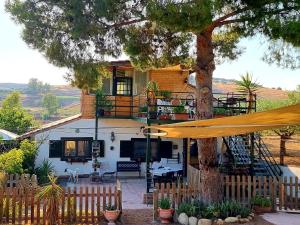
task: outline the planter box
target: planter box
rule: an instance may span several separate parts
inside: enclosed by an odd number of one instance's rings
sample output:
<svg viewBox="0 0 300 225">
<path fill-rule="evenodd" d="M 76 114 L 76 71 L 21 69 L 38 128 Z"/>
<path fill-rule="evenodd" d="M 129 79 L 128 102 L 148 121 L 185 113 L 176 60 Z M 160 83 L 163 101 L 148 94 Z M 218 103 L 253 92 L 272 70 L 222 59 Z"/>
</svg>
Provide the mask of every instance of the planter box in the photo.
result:
<svg viewBox="0 0 300 225">
<path fill-rule="evenodd" d="M 254 210 L 257 214 L 268 213 L 272 212 L 272 207 L 271 206 L 267 207 L 258 206 L 254 206 Z"/>
<path fill-rule="evenodd" d="M 185 113 L 181 113 L 183 114 L 175 114 L 175 120 L 188 120 L 189 118 L 189 114 Z"/>
</svg>

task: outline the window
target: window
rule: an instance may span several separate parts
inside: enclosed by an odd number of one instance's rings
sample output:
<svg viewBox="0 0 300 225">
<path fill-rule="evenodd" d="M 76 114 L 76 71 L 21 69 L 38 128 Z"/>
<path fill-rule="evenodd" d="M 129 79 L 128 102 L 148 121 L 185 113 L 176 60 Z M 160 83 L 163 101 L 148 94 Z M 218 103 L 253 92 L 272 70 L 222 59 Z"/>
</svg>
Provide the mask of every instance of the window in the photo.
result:
<svg viewBox="0 0 300 225">
<path fill-rule="evenodd" d="M 126 77 L 117 77 L 115 82 L 116 90 L 116 95 L 132 96 L 132 78 Z"/>
<path fill-rule="evenodd" d="M 49 143 L 49 158 L 61 158 L 62 156 L 62 141 L 60 140 L 50 140 Z"/>
<path fill-rule="evenodd" d="M 133 160 L 137 160 L 143 162 L 145 162 L 146 158 L 147 140 L 143 138 L 134 138 L 130 140 L 132 141 L 120 141 L 120 157 L 123 158 L 123 157 L 128 158 L 130 157 Z M 172 158 L 172 142 L 170 141 L 161 141 L 160 144 L 160 152 L 159 149 L 159 144 L 157 139 L 151 139 L 151 160 L 154 161 L 160 161 L 161 158 Z"/>
<path fill-rule="evenodd" d="M 103 78 L 102 81 L 102 87 L 103 93 L 107 95 L 111 95 L 111 79 L 109 78 Z"/>
<path fill-rule="evenodd" d="M 70 159 L 70 158 L 74 161 L 79 160 L 77 161 L 81 161 L 83 159 L 87 160 L 91 160 L 92 158 L 92 144 L 93 138 L 62 138 L 63 154 L 63 158 L 66 159 Z"/>
</svg>

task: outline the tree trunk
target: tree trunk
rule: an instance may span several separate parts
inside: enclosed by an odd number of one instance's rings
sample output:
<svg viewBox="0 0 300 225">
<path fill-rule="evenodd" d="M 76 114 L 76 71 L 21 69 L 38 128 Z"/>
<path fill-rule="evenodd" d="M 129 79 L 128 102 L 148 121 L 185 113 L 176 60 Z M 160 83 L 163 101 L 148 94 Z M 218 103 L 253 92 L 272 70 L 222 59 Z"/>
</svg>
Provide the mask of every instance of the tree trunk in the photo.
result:
<svg viewBox="0 0 300 225">
<path fill-rule="evenodd" d="M 195 68 L 196 74 L 196 87 L 197 111 L 196 115 L 197 119 L 209 119 L 213 117 L 213 105 L 212 82 L 212 75 L 215 68 L 212 41 L 212 31 L 205 31 L 197 35 L 197 60 Z M 198 147 L 199 168 L 201 175 L 201 185 L 200 190 L 202 199 L 205 203 L 209 203 L 221 201 L 223 196 L 223 183 L 221 175 L 218 169 L 217 158 L 217 145 L 216 138 L 211 138 L 207 139 L 197 139 Z"/>
</svg>

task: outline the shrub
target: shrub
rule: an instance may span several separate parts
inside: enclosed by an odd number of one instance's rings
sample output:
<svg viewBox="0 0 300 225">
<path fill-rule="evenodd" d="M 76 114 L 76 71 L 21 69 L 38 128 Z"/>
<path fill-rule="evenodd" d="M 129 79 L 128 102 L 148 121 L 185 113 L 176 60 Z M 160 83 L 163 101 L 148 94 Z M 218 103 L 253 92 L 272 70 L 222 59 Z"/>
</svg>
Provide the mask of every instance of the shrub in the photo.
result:
<svg viewBox="0 0 300 225">
<path fill-rule="evenodd" d="M 47 207 L 46 212 L 46 216 L 49 225 L 53 225 L 58 224 L 59 206 L 62 201 L 63 194 L 63 190 L 60 186 L 56 184 L 57 178 L 56 178 L 49 176 L 49 181 L 50 181 L 49 185 L 42 187 L 41 191 L 38 194 L 38 198 L 44 200 Z"/>
<path fill-rule="evenodd" d="M 200 215 L 201 211 L 203 211 L 205 208 L 204 204 L 202 202 L 198 201 L 194 201 L 190 203 L 186 202 L 180 204 L 177 210 L 177 214 L 179 215 L 181 213 L 186 213 L 189 217 L 192 216 L 196 217 Z"/>
<path fill-rule="evenodd" d="M 252 205 L 263 207 L 270 207 L 272 204 L 271 200 L 269 198 L 265 198 L 260 196 L 255 196 L 251 201 Z"/>
<path fill-rule="evenodd" d="M 227 217 L 235 216 L 240 215 L 244 218 L 245 217 L 247 217 L 250 213 L 250 209 L 244 207 L 239 203 L 235 201 L 226 201 L 218 204 L 216 204 L 216 206 L 218 213 L 218 217 L 224 219 Z"/>
<path fill-rule="evenodd" d="M 54 172 L 54 168 L 51 162 L 47 160 L 44 160 L 40 166 L 36 168 L 35 172 L 36 172 L 37 177 L 39 185 L 40 184 L 44 184 L 49 183 L 49 175 L 50 175 Z"/>
<path fill-rule="evenodd" d="M 38 151 L 38 148 L 35 142 L 32 142 L 26 139 L 22 141 L 20 145 L 20 151 L 21 149 L 24 155 L 24 159 L 22 165 L 24 172 L 24 173 L 28 173 L 33 174 L 34 172 L 35 162 Z"/>
<path fill-rule="evenodd" d="M 159 201 L 159 208 L 164 209 L 170 209 L 171 207 L 171 202 L 169 198 L 161 198 Z"/>
<path fill-rule="evenodd" d="M 8 152 L 4 153 L 0 155 L 0 171 L 3 171 L 9 174 L 19 174 L 23 173 L 22 162 L 23 164 L 24 155 L 22 151 L 18 149 L 13 149 Z"/>
<path fill-rule="evenodd" d="M 210 219 L 214 218 L 218 218 L 219 216 L 219 212 L 217 207 L 215 206 L 217 205 L 210 205 L 206 207 L 201 211 L 201 214 L 200 214 L 202 218 Z"/>
</svg>

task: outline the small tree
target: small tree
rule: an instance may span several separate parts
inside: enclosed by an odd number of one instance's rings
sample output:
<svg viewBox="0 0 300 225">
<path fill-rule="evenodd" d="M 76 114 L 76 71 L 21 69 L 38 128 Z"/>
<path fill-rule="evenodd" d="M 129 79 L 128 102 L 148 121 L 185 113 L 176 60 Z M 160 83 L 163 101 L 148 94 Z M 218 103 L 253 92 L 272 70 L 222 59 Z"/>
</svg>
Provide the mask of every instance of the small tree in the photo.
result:
<svg viewBox="0 0 300 225">
<path fill-rule="evenodd" d="M 54 225 L 58 224 L 59 214 L 59 207 L 62 201 L 63 194 L 63 190 L 57 183 L 56 185 L 57 180 L 58 179 L 54 177 L 49 175 L 50 184 L 47 185 L 43 187 L 42 188 L 38 195 L 38 199 L 39 198 L 43 201 L 46 206 L 46 221 L 47 219 L 49 225 Z"/>
<path fill-rule="evenodd" d="M 56 96 L 50 93 L 49 93 L 45 95 L 44 96 L 42 102 L 43 107 L 47 110 L 47 113 L 49 116 L 57 114 L 57 112 L 59 108 L 59 104 L 58 100 Z"/>
<path fill-rule="evenodd" d="M 254 97 L 259 87 L 259 84 L 255 81 L 253 81 L 253 79 L 252 75 L 247 72 L 245 75 L 240 76 L 241 80 L 240 81 L 236 81 L 237 86 L 238 84 L 237 91 L 247 95 L 248 104 L 248 108 L 247 113 L 251 113 L 253 108 L 253 104 L 255 101 Z"/>
<path fill-rule="evenodd" d="M 286 147 L 286 143 L 293 135 L 299 131 L 300 131 L 300 126 L 289 126 L 278 129 L 275 129 L 272 131 L 280 137 L 280 150 L 279 148 L 280 154 L 280 164 L 283 165 L 284 163 L 284 156 L 287 156 Z M 281 100 L 277 101 L 273 100 L 267 100 L 263 99 L 258 101 L 258 111 L 264 111 L 282 107 L 290 105 L 292 102 L 288 100 Z"/>
<path fill-rule="evenodd" d="M 20 149 L 23 153 L 24 158 L 23 160 L 22 167 L 24 171 L 24 173 L 34 174 L 35 170 L 35 163 L 36 157 L 38 153 L 38 147 L 36 143 L 37 142 L 32 142 L 26 139 L 21 142 L 19 150 Z"/>
<path fill-rule="evenodd" d="M 36 126 L 36 123 L 31 115 L 22 107 L 20 99 L 20 95 L 19 92 L 13 92 L 5 98 L 2 103 L 2 107 L 0 110 L 0 128 L 19 134 L 21 134 L 28 131 L 32 127 Z"/>
</svg>

